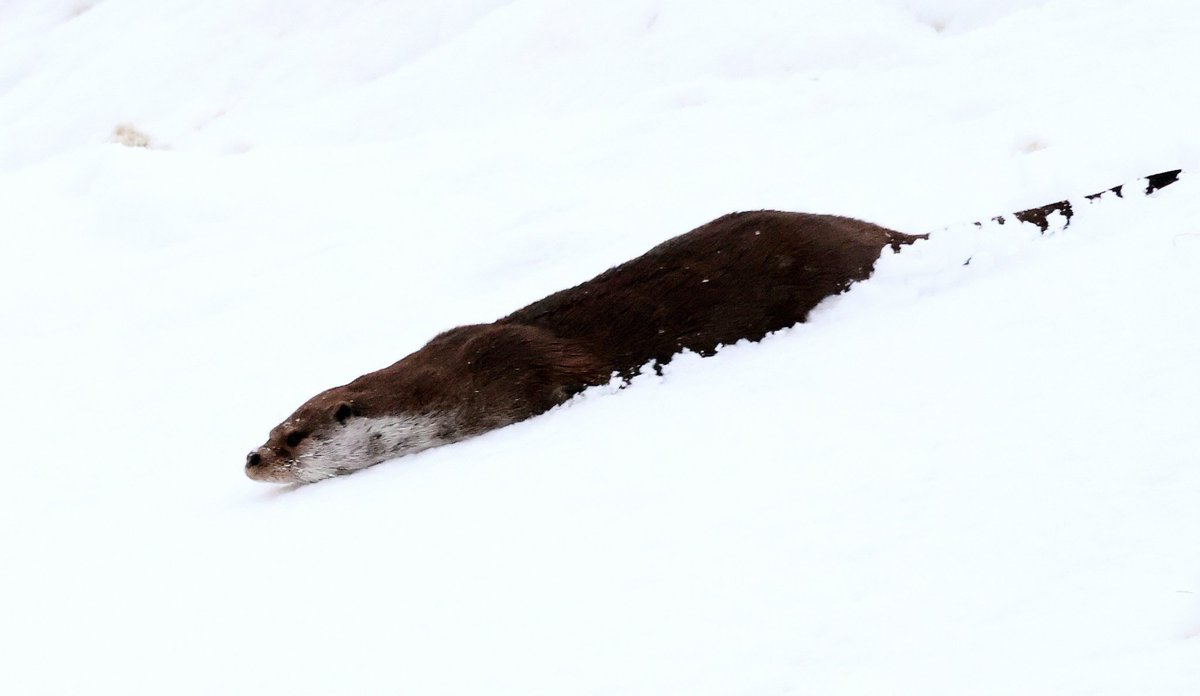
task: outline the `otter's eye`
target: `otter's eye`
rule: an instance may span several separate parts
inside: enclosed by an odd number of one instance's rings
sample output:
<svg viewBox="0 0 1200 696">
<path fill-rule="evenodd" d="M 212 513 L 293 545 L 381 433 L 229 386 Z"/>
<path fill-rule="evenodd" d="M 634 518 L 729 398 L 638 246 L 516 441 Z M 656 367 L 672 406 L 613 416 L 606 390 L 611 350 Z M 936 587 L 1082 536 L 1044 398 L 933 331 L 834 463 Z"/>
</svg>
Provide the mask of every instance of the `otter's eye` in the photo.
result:
<svg viewBox="0 0 1200 696">
<path fill-rule="evenodd" d="M 296 446 L 307 437 L 308 433 L 301 431 L 295 431 L 287 435 L 286 442 L 289 447 L 294 447 Z"/>
<path fill-rule="evenodd" d="M 344 403 L 339 406 L 334 415 L 335 419 L 340 423 L 344 423 L 353 413 L 353 408 L 349 403 Z"/>
</svg>

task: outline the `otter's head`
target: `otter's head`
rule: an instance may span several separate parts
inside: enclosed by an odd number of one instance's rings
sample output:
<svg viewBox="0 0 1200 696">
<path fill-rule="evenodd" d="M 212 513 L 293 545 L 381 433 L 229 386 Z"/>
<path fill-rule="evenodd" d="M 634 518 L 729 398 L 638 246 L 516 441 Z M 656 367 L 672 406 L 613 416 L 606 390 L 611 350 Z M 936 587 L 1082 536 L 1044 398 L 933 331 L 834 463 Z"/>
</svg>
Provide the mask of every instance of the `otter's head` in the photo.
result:
<svg viewBox="0 0 1200 696">
<path fill-rule="evenodd" d="M 443 416 L 415 413 L 401 415 L 373 413 L 370 401 L 352 393 L 346 386 L 326 391 L 309 400 L 287 419 L 272 430 L 266 443 L 249 453 L 246 460 L 245 470 L 248 477 L 255 480 L 276 483 L 308 483 L 362 469 L 383 461 L 419 451 L 455 440 L 454 429 Z"/>
<path fill-rule="evenodd" d="M 278 483 L 307 483 L 362 469 L 377 463 L 455 441 L 527 418 L 559 404 L 587 385 L 607 382 L 610 372 L 579 345 L 558 339 L 547 331 L 526 325 L 465 325 L 438 335 L 420 350 L 389 367 L 362 376 L 348 384 L 317 394 L 271 431 L 267 442 L 247 455 L 245 471 L 254 480 Z"/>
</svg>

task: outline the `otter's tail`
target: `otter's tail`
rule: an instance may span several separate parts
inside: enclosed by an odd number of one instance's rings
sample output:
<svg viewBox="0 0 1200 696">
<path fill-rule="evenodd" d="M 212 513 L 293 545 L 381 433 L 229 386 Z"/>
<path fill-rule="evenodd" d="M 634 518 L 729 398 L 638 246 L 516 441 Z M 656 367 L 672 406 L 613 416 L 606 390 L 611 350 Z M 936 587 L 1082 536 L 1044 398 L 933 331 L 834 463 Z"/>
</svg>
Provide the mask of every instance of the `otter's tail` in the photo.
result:
<svg viewBox="0 0 1200 696">
<path fill-rule="evenodd" d="M 1039 227 L 1042 232 L 1046 232 L 1051 224 L 1049 217 L 1055 213 L 1061 214 L 1065 221 L 1062 227 L 1067 227 L 1074 213 L 1071 202 L 1066 199 L 1056 202 L 1014 213 L 1010 217 L 1020 222 L 1031 223 Z M 1137 181 L 1145 181 L 1145 187 L 1141 195 L 1148 195 L 1177 181 L 1181 172 L 1180 168 L 1153 174 Z M 1119 185 L 1084 197 L 1086 201 L 1093 201 L 1110 194 L 1120 197 L 1126 192 L 1122 189 L 1132 188 L 1132 185 Z M 1006 216 L 995 216 L 990 221 L 1002 224 L 1006 223 Z M 983 222 L 975 222 L 975 226 L 982 226 Z"/>
</svg>

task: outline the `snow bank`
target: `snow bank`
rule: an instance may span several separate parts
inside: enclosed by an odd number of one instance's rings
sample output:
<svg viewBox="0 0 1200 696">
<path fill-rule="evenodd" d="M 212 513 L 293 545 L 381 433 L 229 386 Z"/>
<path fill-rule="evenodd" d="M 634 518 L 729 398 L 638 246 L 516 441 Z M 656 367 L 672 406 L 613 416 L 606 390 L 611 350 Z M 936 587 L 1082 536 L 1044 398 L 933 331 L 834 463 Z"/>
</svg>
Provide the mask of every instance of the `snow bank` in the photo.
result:
<svg viewBox="0 0 1200 696">
<path fill-rule="evenodd" d="M 8 467 L 0 496 L 3 693 L 652 693 L 1194 694 L 1200 679 L 1200 557 L 1196 552 L 1200 385 L 1200 198 L 1192 176 L 1148 199 L 1109 200 L 1082 209 L 1062 234 L 967 223 L 1180 166 L 1196 171 L 1200 93 L 1188 79 L 1200 13 L 1183 0 L 955 2 L 892 0 L 721 3 L 627 0 L 580 8 L 541 0 L 349 2 L 0 2 L 0 322 Z M 876 276 L 818 309 L 808 324 L 703 360 L 690 355 L 618 392 L 598 389 L 536 420 L 316 486 L 272 491 L 242 478 L 241 459 L 281 417 L 314 392 L 395 360 L 447 326 L 492 319 L 730 210 L 765 207 L 849 214 L 933 238 L 880 261 Z M 148 149 L 111 142 L 122 123 L 148 138 Z"/>
</svg>

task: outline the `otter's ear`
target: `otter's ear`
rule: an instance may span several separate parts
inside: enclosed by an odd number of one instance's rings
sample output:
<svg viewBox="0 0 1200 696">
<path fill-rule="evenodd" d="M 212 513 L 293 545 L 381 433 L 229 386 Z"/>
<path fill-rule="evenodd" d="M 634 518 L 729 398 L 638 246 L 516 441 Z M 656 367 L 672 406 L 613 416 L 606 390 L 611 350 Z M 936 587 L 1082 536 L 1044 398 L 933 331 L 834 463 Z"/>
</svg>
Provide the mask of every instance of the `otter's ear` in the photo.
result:
<svg viewBox="0 0 1200 696">
<path fill-rule="evenodd" d="M 347 402 L 342 402 L 337 408 L 334 414 L 335 419 L 340 423 L 344 424 L 351 416 L 358 415 L 357 409 L 351 404 Z"/>
</svg>

